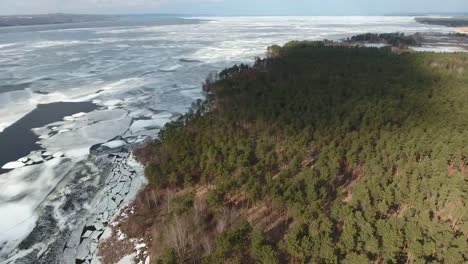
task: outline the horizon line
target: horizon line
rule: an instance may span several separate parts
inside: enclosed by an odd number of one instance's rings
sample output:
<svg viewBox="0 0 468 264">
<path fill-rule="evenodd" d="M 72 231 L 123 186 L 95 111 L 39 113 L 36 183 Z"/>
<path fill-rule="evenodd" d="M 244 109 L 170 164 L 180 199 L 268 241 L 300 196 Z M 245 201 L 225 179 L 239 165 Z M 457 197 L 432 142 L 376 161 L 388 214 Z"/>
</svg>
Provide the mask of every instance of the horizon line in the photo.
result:
<svg viewBox="0 0 468 264">
<path fill-rule="evenodd" d="M 459 17 L 468 16 L 468 13 L 462 12 L 417 12 L 399 13 L 377 14 L 358 14 L 354 13 L 346 14 L 229 14 L 187 13 L 151 12 L 119 13 L 78 13 L 56 12 L 50 12 L 48 13 L 35 13 L 13 14 L 0 14 L 0 17 L 17 16 L 30 16 L 53 15 L 82 15 L 84 16 L 89 15 L 112 16 L 120 16 L 145 15 L 162 16 L 185 17 L 205 16 L 210 17 L 269 17 L 267 16 L 276 17 L 312 17 L 327 16 L 331 17 L 348 16 L 445 16 L 450 16 Z"/>
</svg>

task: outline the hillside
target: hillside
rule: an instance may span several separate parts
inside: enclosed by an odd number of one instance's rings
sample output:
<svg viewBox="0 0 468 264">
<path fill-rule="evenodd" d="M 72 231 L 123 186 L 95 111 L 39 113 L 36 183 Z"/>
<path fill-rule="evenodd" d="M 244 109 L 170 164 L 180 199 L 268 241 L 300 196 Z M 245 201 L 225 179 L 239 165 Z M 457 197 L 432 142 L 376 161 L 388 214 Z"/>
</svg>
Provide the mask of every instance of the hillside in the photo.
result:
<svg viewBox="0 0 468 264">
<path fill-rule="evenodd" d="M 268 48 L 268 58 L 257 60 L 254 66 L 235 66 L 210 77 L 204 87 L 208 94 L 207 101 L 198 105 L 198 109 L 167 125 L 160 135 L 160 139 L 136 152 L 137 157 L 145 164 L 150 186 L 137 200 L 134 213 L 120 226 L 131 237 L 144 237 L 150 246 L 152 259 L 159 258 L 159 263 L 466 263 L 468 259 L 468 103 L 468 54 L 407 53 L 395 54 L 388 49 L 331 47 L 318 42 L 291 42 L 282 47 L 275 46 Z"/>
</svg>

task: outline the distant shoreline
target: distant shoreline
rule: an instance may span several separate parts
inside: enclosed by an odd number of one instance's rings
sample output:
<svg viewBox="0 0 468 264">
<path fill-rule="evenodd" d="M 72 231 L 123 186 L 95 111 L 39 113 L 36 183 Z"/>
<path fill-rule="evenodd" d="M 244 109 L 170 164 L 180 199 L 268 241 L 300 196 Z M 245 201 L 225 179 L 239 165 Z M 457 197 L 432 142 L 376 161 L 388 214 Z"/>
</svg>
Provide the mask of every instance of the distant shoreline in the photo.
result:
<svg viewBox="0 0 468 264">
<path fill-rule="evenodd" d="M 0 27 L 30 26 L 37 25 L 47 25 L 60 24 L 81 23 L 86 22 L 109 21 L 116 20 L 120 16 L 104 15 L 86 15 L 64 14 L 47 14 L 45 15 L 22 15 L 4 16 L 0 16 Z"/>
<path fill-rule="evenodd" d="M 24 15 L 0 16 L 0 28 L 13 28 L 18 27 L 39 26 L 82 25 L 86 25 L 90 23 L 98 23 L 104 26 L 107 24 L 113 25 L 117 25 L 124 22 L 130 22 L 136 25 L 152 22 L 158 22 L 161 24 L 174 24 L 175 22 L 180 23 L 192 23 L 201 21 L 197 19 L 183 18 L 182 16 L 160 15 L 89 15 L 67 14 L 48 14 L 46 15 Z"/>
</svg>

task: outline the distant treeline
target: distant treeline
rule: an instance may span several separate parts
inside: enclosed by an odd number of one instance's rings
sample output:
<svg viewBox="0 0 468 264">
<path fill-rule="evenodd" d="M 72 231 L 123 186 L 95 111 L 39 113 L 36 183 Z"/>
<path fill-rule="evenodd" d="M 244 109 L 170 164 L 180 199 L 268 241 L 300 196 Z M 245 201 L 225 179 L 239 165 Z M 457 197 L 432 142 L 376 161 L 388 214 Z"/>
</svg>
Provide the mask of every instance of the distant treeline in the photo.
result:
<svg viewBox="0 0 468 264">
<path fill-rule="evenodd" d="M 464 27 L 468 26 L 468 17 L 452 18 L 434 18 L 419 17 L 415 19 L 417 20 L 416 21 L 420 23 L 434 25 L 439 25 L 451 27 Z"/>
<path fill-rule="evenodd" d="M 417 46 L 421 46 L 422 39 L 420 35 L 416 34 L 407 36 L 403 33 L 395 32 L 397 33 L 383 33 L 381 34 L 369 33 L 357 35 L 347 39 L 348 42 L 357 42 L 380 43 L 384 43 L 393 46 L 398 47 Z"/>
<path fill-rule="evenodd" d="M 117 16 L 95 15 L 85 15 L 63 14 L 47 14 L 43 15 L 22 15 L 4 16 L 0 16 L 0 27 L 13 26 L 43 25 L 52 24 L 78 23 L 82 22 L 101 21 L 105 21 L 112 20 L 117 18 Z"/>
</svg>

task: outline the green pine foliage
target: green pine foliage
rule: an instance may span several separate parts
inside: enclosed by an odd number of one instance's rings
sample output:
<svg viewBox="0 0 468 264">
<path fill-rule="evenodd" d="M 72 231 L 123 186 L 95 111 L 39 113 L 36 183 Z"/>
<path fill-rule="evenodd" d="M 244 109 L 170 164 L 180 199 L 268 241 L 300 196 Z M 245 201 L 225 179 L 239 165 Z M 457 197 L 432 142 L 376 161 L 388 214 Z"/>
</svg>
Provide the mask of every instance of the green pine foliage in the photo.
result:
<svg viewBox="0 0 468 264">
<path fill-rule="evenodd" d="M 229 263 L 241 263 L 246 256 L 247 251 L 249 246 L 250 236 L 252 229 L 250 225 L 245 224 L 235 229 L 228 231 L 220 236 L 217 241 L 216 247 L 212 253 L 203 259 L 203 263 L 208 264 L 213 264 L 220 263 L 218 264 Z"/>
<path fill-rule="evenodd" d="M 155 263 L 158 264 L 175 264 L 179 263 L 176 252 L 174 249 L 168 249 L 170 250 L 166 250 L 161 258 L 157 259 Z"/>
<path fill-rule="evenodd" d="M 220 204 L 224 193 L 235 190 L 245 190 L 253 201 L 270 198 L 292 210 L 295 224 L 276 245 L 270 245 L 260 238 L 247 239 L 247 229 L 220 237 L 217 250 L 208 259 L 234 259 L 242 263 L 242 255 L 249 251 L 250 258 L 262 263 L 277 263 L 281 252 L 282 259 L 310 263 L 467 263 L 468 257 L 468 54 L 407 53 L 395 54 L 388 49 L 332 47 L 318 42 L 291 42 L 282 47 L 275 46 L 269 49 L 269 58 L 257 60 L 253 66 L 242 65 L 221 71 L 218 79 L 204 85 L 209 97 L 199 108 L 165 127 L 159 139 L 145 149 L 146 174 L 154 188 L 181 187 L 197 184 L 214 184 L 217 192 L 210 194 L 210 204 Z"/>
<path fill-rule="evenodd" d="M 261 231 L 257 230 L 253 232 L 251 240 L 251 249 L 252 255 L 256 262 L 260 264 L 279 264 L 280 262 L 278 254 L 274 249 L 267 241 L 264 235 Z"/>
</svg>

